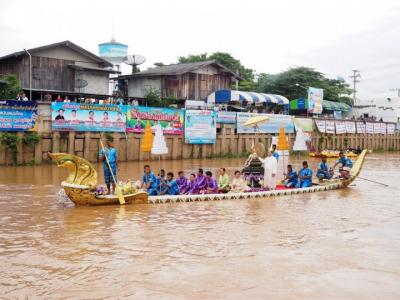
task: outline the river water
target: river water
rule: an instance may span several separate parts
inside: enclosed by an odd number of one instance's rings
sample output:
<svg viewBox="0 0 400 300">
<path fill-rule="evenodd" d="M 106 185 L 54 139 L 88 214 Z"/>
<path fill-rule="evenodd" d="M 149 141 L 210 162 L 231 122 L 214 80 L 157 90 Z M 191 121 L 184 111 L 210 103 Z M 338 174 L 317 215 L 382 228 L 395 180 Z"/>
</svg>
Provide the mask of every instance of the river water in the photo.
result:
<svg viewBox="0 0 400 300">
<path fill-rule="evenodd" d="M 373 154 L 367 156 L 361 176 L 389 184 L 385 187 L 359 179 L 347 189 L 310 194 L 263 199 L 127 206 L 77 207 L 57 196 L 61 183 L 67 172 L 52 165 L 29 167 L 0 167 L 0 261 L 1 265 L 0 298 L 9 299 L 200 299 L 400 299 L 400 154 Z M 243 159 L 219 160 L 187 160 L 162 162 L 166 170 L 193 170 L 200 166 L 208 170 L 226 166 L 230 174 L 243 163 Z M 137 178 L 145 163 L 121 163 L 120 178 Z M 158 168 L 158 162 L 153 162 L 153 167 Z"/>
</svg>

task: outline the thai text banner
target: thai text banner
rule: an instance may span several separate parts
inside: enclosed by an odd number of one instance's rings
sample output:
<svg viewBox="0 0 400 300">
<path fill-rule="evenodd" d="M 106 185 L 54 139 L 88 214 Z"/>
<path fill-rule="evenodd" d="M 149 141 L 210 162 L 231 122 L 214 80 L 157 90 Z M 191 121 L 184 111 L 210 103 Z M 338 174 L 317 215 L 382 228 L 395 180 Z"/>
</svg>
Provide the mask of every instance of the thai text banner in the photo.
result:
<svg viewBox="0 0 400 300">
<path fill-rule="evenodd" d="M 222 111 L 218 111 L 217 123 L 228 124 L 236 124 L 236 112 Z"/>
<path fill-rule="evenodd" d="M 184 117 L 184 111 L 179 109 L 165 108 L 148 107 L 136 106 L 127 106 L 126 115 L 126 128 L 127 132 L 143 133 L 147 122 L 149 122 L 154 132 L 156 124 L 158 123 L 162 126 L 164 135 L 165 134 L 183 135 Z"/>
<path fill-rule="evenodd" d="M 39 125 L 36 123 L 37 115 L 37 107 L 35 102 L 29 101 L 3 100 L 5 101 L 0 101 L 0 131 L 33 131 L 37 129 L 35 125 Z"/>
<path fill-rule="evenodd" d="M 292 116 L 287 115 L 273 114 L 266 114 L 246 113 L 242 113 L 238 112 L 237 115 L 237 133 L 279 133 L 280 128 L 284 128 L 286 133 L 294 133 L 294 125 L 292 120 Z M 244 126 L 244 123 L 251 118 L 257 116 L 267 116 L 268 120 L 259 124 L 258 123 L 258 128 Z"/>
<path fill-rule="evenodd" d="M 52 109 L 52 131 L 83 131 L 106 132 L 124 132 L 126 123 L 125 114 L 125 107 L 116 105 L 85 104 L 75 103 L 52 103 L 51 107 Z"/>
<path fill-rule="evenodd" d="M 217 114 L 215 111 L 203 110 L 186 110 L 185 117 L 185 143 L 190 144 L 215 144 L 216 140 L 216 128 Z"/>
</svg>

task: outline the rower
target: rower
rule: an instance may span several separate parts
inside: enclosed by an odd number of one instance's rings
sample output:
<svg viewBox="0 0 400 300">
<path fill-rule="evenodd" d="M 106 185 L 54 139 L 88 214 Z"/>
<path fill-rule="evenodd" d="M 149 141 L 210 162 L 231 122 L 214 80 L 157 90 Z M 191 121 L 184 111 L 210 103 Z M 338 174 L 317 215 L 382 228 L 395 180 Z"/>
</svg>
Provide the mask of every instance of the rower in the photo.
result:
<svg viewBox="0 0 400 300">
<path fill-rule="evenodd" d="M 345 156 L 343 151 L 340 151 L 339 154 L 339 158 L 337 162 L 334 165 L 332 169 L 334 170 L 336 166 L 340 164 L 339 171 L 341 177 L 347 179 L 350 177 L 350 171 L 353 166 L 353 162 L 348 158 Z"/>
<path fill-rule="evenodd" d="M 298 173 L 298 177 L 299 179 L 297 185 L 296 183 L 296 188 L 302 188 L 311 187 L 312 185 L 312 171 L 308 166 L 308 165 L 307 161 L 303 161 L 302 166 L 303 166 L 301 170 Z"/>
<path fill-rule="evenodd" d="M 321 161 L 318 165 L 316 176 L 319 180 L 321 182 L 325 179 L 331 179 L 333 175 L 333 171 L 328 167 L 327 162 L 326 156 L 322 156 Z"/>
</svg>

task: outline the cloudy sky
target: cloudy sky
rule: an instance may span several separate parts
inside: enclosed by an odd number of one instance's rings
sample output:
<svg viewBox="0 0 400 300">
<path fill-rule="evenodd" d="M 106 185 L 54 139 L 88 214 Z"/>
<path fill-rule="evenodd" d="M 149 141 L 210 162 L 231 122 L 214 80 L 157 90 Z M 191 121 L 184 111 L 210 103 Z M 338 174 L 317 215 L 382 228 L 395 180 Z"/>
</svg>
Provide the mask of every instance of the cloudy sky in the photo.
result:
<svg viewBox="0 0 400 300">
<path fill-rule="evenodd" d="M 340 0 L 332 1 L 306 0 L 250 0 L 246 1 L 226 0 L 186 0 L 105 1 L 101 0 L 93 1 L 72 0 L 66 1 L 42 0 L 0 0 L 0 33 L 1 39 L 0 56 L 26 48 L 35 47 L 68 39 L 97 54 L 99 43 L 110 40 L 113 30 L 117 40 L 129 45 L 129 53 L 143 55 L 148 59 L 142 69 L 151 66 L 154 62 L 173 63 L 182 55 L 219 51 L 225 51 L 240 59 L 244 65 L 260 72 L 278 72 L 292 66 L 311 66 L 331 77 L 342 77 L 350 82 L 351 69 L 359 69 L 362 77 L 358 88 L 360 100 L 367 101 L 378 98 L 395 97 L 397 93 L 388 90 L 400 87 L 400 0 Z"/>
</svg>

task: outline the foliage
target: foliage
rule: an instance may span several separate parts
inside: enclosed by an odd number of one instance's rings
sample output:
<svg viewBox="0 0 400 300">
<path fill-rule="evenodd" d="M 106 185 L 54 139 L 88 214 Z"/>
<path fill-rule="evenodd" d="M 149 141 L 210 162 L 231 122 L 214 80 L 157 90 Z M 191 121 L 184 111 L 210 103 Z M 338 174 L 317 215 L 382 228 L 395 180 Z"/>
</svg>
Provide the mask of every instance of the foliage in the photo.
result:
<svg viewBox="0 0 400 300">
<path fill-rule="evenodd" d="M 158 89 L 151 87 L 145 91 L 144 98 L 145 99 L 148 106 L 152 106 L 159 107 L 161 104 L 161 91 Z"/>
<path fill-rule="evenodd" d="M 1 84 L 0 87 L 0 99 L 15 99 L 16 95 L 21 92 L 21 87 L 20 82 L 14 74 L 7 74 L 5 75 L 0 77 L 1 80 L 5 80 L 9 84 Z"/>
<path fill-rule="evenodd" d="M 162 99 L 160 90 L 152 87 L 150 87 L 150 88 L 146 90 L 144 97 L 148 106 L 157 107 L 167 107 L 171 105 L 171 104 L 175 104 L 177 100 L 175 96 L 170 96 L 163 98 Z"/>
<path fill-rule="evenodd" d="M 41 136 L 36 132 L 25 132 L 23 139 L 24 144 L 31 147 L 37 144 L 40 140 Z"/>
<path fill-rule="evenodd" d="M 17 157 L 17 147 L 19 140 L 18 136 L 14 133 L 8 133 L 6 132 L 1 135 L 1 145 L 2 145 L 9 151 L 13 154 L 13 159 L 14 163 L 16 163 Z"/>
<path fill-rule="evenodd" d="M 247 68 L 237 59 L 233 57 L 230 53 L 222 52 L 216 52 L 210 55 L 205 53 L 178 57 L 178 63 L 189 63 L 205 61 L 210 60 L 215 60 L 229 69 L 243 77 L 246 80 L 250 82 L 254 80 L 254 70 Z"/>
<path fill-rule="evenodd" d="M 307 92 L 304 87 L 315 87 L 324 89 L 324 99 L 334 101 L 345 102 L 343 103 L 351 104 L 351 99 L 349 96 L 352 92 L 352 91 L 342 78 L 334 79 L 330 79 L 320 72 L 316 71 L 312 68 L 304 67 L 294 67 L 277 74 L 271 74 L 263 73 L 259 74 L 257 82 L 257 90 L 261 92 L 284 95 L 286 97 L 291 100 L 303 97 L 307 97 Z M 296 86 L 297 83 L 301 86 Z"/>
</svg>

